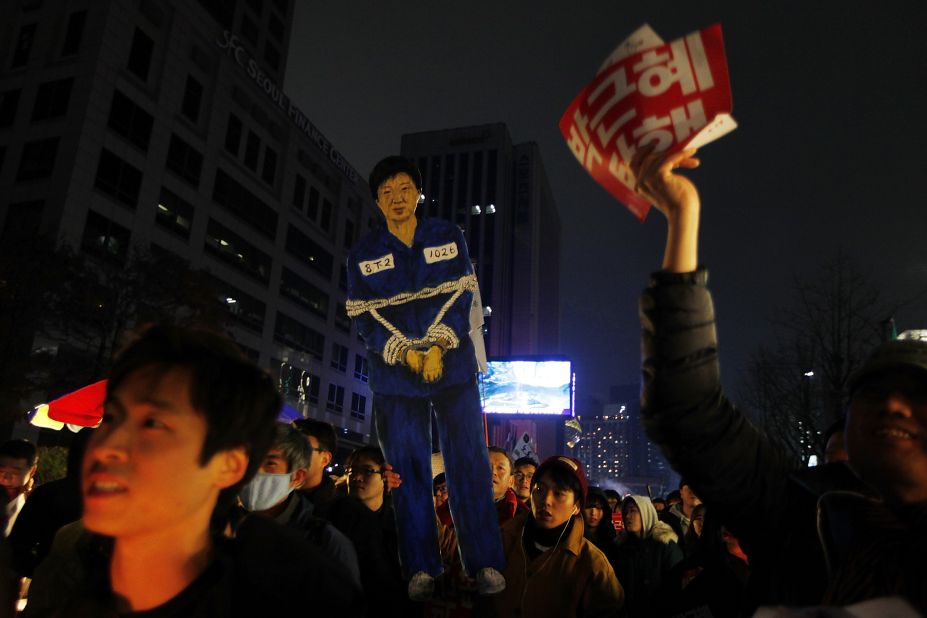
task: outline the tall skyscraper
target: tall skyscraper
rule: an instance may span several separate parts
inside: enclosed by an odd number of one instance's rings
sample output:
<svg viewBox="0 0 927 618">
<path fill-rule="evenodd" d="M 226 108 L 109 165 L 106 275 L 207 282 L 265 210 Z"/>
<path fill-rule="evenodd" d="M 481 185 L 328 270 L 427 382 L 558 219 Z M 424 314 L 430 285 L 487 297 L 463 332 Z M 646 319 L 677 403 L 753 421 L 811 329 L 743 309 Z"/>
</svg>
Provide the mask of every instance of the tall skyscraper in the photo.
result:
<svg viewBox="0 0 927 618">
<path fill-rule="evenodd" d="M 132 247 L 174 256 L 209 272 L 234 319 L 233 336 L 253 359 L 281 375 L 281 387 L 312 416 L 334 423 L 352 443 L 365 442 L 370 433 L 371 406 L 365 351 L 344 310 L 346 275 L 343 265 L 349 248 L 377 215 L 364 180 L 286 94 L 280 82 L 286 66 L 293 0 L 246 0 L 49 2 L 3 0 L 0 37 L 0 234 L 51 233 L 101 263 L 122 263 Z"/>
<path fill-rule="evenodd" d="M 500 123 L 409 134 L 402 136 L 401 154 L 417 162 L 423 174 L 425 201 L 420 214 L 454 221 L 463 228 L 479 281 L 486 325 L 485 338 L 488 355 L 495 356 L 558 354 L 559 350 L 559 289 L 560 223 L 539 150 L 534 142 L 514 145 L 506 125 Z"/>
<path fill-rule="evenodd" d="M 623 489 L 645 495 L 649 487 L 654 496 L 663 495 L 678 485 L 678 476 L 667 463 L 660 450 L 646 435 L 641 424 L 639 394 L 639 386 L 635 384 L 611 387 L 610 403 L 603 405 L 600 412 L 592 414 L 587 413 L 578 418 L 582 429 L 581 439 L 573 451 L 586 468 L 591 483 L 608 485 L 613 481 L 618 483 Z"/>
<path fill-rule="evenodd" d="M 632 475 L 632 451 L 631 440 L 635 437 L 627 404 L 609 404 L 603 407 L 602 415 L 578 417 L 582 429 L 582 434 L 576 448 L 577 457 L 583 463 L 591 484 L 606 485 L 608 481 L 620 481 Z"/>
</svg>

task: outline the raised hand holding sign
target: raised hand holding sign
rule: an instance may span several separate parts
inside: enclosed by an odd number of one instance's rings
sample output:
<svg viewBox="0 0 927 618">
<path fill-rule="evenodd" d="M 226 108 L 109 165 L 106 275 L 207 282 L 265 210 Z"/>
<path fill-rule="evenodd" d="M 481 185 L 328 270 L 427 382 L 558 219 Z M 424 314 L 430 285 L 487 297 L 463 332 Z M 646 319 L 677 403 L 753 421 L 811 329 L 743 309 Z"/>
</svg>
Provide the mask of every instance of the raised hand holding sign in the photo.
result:
<svg viewBox="0 0 927 618">
<path fill-rule="evenodd" d="M 686 148 L 698 148 L 733 130 L 737 125 L 731 116 L 732 100 L 720 25 L 715 24 L 667 44 L 646 24 L 621 43 L 605 62 L 593 80 L 577 95 L 560 120 L 561 132 L 575 156 L 594 179 L 643 222 L 651 203 L 636 192 L 636 182 L 630 163 L 638 149 L 651 144 L 655 153 L 676 152 Z"/>
</svg>

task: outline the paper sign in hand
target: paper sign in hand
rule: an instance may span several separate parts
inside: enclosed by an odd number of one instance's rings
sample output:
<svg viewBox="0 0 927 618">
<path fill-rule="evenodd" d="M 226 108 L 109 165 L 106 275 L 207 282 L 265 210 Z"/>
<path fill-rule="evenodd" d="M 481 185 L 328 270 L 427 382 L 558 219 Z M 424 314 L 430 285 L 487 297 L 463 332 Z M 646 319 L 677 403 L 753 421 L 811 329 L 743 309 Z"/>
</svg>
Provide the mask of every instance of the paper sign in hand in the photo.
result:
<svg viewBox="0 0 927 618">
<path fill-rule="evenodd" d="M 596 76 L 576 97 L 561 118 L 559 127 L 574 155 L 597 182 L 643 221 L 650 207 L 648 201 L 634 193 L 635 180 L 628 164 L 638 148 L 654 142 L 657 152 L 682 150 L 687 147 L 700 147 L 737 128 L 730 114 L 733 105 L 720 25 L 716 24 L 666 44 L 649 26 L 644 25 L 619 45 L 603 64 Z"/>
</svg>

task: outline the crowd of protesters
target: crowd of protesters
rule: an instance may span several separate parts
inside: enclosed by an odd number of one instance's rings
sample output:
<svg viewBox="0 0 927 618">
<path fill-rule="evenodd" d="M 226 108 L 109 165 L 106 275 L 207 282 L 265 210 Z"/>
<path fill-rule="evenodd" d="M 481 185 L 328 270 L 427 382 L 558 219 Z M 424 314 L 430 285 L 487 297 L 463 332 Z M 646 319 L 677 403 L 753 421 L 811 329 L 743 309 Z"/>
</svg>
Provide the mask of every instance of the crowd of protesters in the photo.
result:
<svg viewBox="0 0 927 618">
<path fill-rule="evenodd" d="M 496 521 L 479 532 L 502 546 L 504 585 L 489 592 L 461 558 L 455 521 L 462 502 L 449 494 L 446 474 L 433 468 L 433 503 L 419 516 L 434 523 L 443 572 L 423 588 L 403 563 L 394 504 L 403 491 L 429 463 L 394 468 L 377 446 L 358 447 L 347 459 L 341 479 L 328 475 L 338 447 L 333 426 L 315 419 L 278 423 L 281 400 L 270 377 L 245 358 L 231 341 L 212 333 L 163 325 L 146 328 L 117 358 L 110 374 L 101 426 L 81 431 L 71 444 L 66 478 L 35 487 L 36 447 L 23 439 L 0 444 L 0 482 L 6 495 L 0 558 L 0 616 L 14 615 L 17 598 L 25 596 L 24 616 L 255 616 L 274 615 L 459 617 L 682 616 L 744 616 L 763 606 L 845 606 L 869 601 L 871 615 L 915 616 L 927 610 L 924 560 L 927 550 L 927 344 L 907 341 L 884 343 L 850 380 L 851 400 L 845 421 L 827 431 L 827 463 L 816 468 L 797 469 L 727 400 L 721 390 L 713 307 L 696 249 L 700 202 L 694 185 L 674 170 L 699 165 L 691 150 L 664 157 L 644 147 L 632 163 L 639 191 L 665 215 L 669 226 L 663 263 L 642 298 L 643 354 L 642 418 L 647 431 L 682 477 L 679 487 L 665 496 L 624 495 L 590 485 L 580 461 L 563 454 L 513 460 L 504 447 L 487 446 L 485 475 L 477 475 L 495 509 Z"/>
</svg>

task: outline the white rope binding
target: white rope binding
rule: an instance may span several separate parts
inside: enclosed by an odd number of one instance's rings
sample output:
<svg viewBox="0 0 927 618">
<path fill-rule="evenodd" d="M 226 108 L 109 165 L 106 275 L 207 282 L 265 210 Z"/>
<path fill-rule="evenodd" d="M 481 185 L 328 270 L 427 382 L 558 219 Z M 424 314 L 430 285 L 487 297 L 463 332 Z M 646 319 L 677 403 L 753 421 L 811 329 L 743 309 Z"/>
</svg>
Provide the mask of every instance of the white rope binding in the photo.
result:
<svg viewBox="0 0 927 618">
<path fill-rule="evenodd" d="M 467 274 L 456 280 L 444 282 L 438 286 L 425 288 L 414 293 L 401 293 L 386 299 L 350 300 L 346 302 L 346 313 L 352 318 L 367 312 L 391 334 L 383 349 L 384 360 L 389 365 L 401 363 L 405 350 L 431 344 L 441 343 L 445 349 L 452 349 L 459 346 L 459 339 L 452 329 L 441 322 L 449 309 L 464 291 L 474 291 L 478 288 L 475 274 Z M 423 337 L 411 340 L 377 311 L 384 307 L 401 305 L 415 300 L 430 298 L 445 293 L 452 294 L 442 306 Z"/>
</svg>

